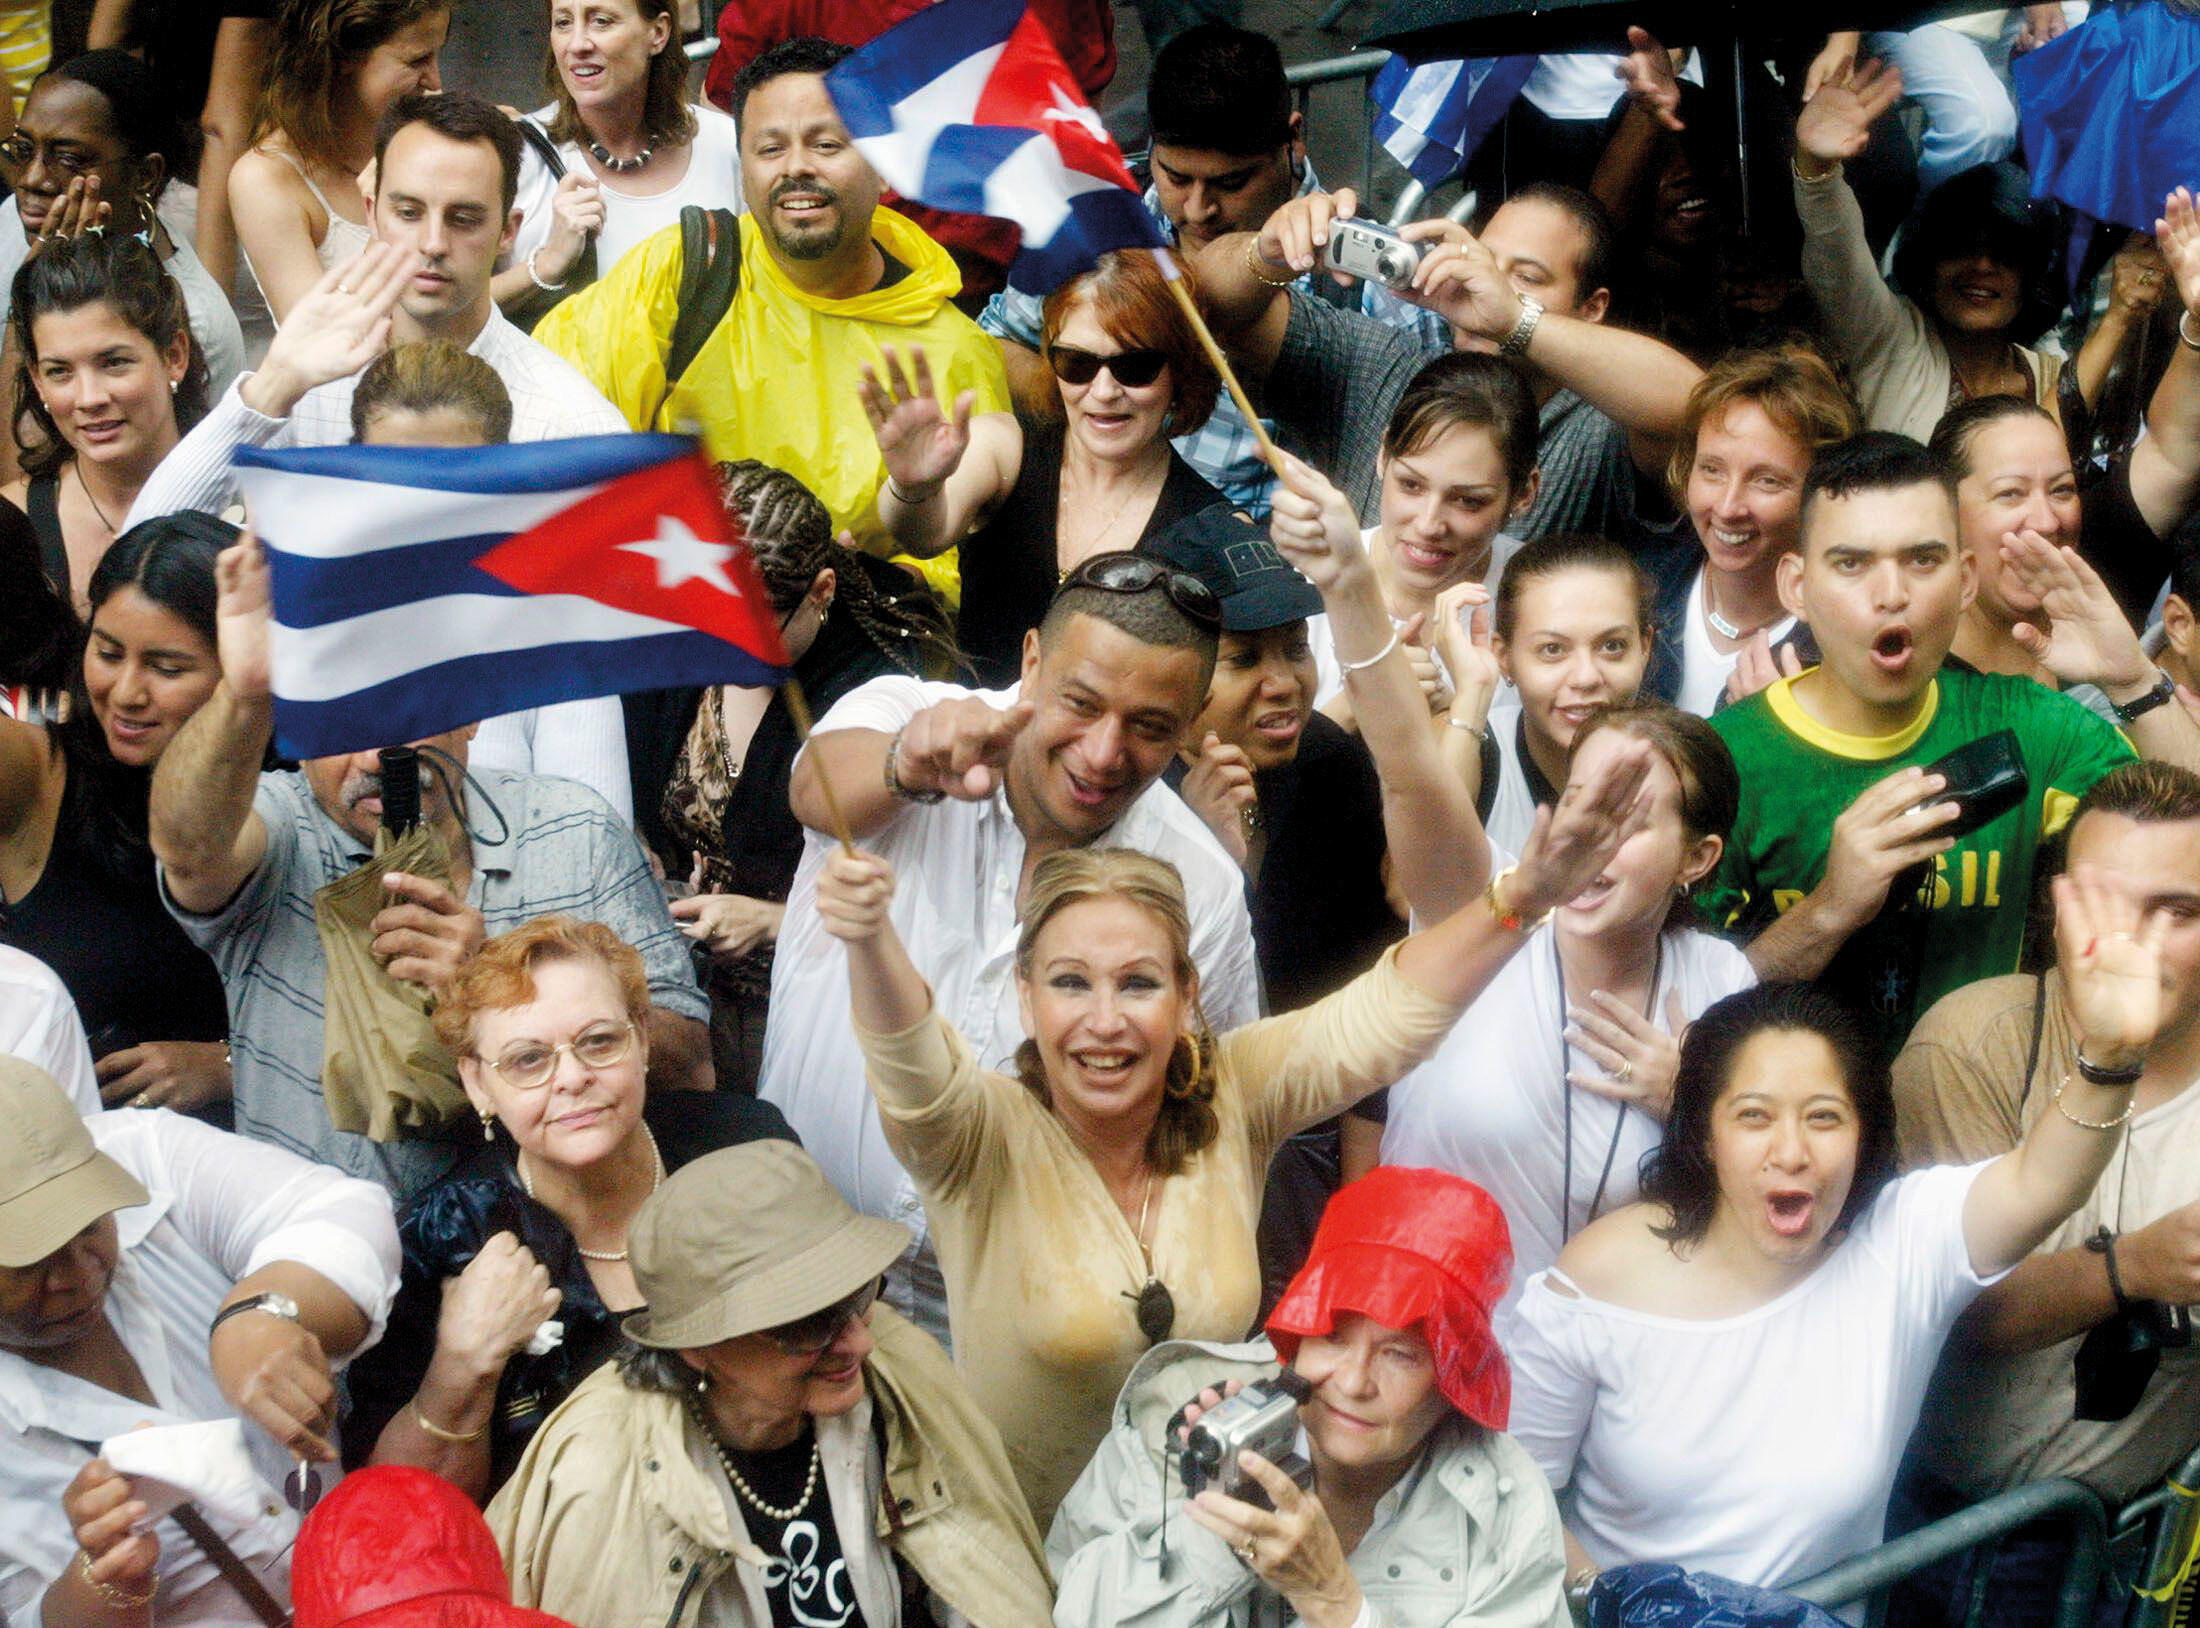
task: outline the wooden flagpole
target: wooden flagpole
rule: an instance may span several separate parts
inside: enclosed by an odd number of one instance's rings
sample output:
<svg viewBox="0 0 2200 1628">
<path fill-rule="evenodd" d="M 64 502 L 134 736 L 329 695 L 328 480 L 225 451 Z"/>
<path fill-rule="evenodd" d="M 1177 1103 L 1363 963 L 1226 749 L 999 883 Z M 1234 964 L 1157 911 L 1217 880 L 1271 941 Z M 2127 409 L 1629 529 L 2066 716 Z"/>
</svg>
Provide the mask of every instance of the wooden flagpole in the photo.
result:
<svg viewBox="0 0 2200 1628">
<path fill-rule="evenodd" d="M 1271 439 L 1224 353 L 1205 322 L 1170 251 L 1161 247 L 1154 251 L 1168 289 L 1188 318 L 1201 344 L 1255 438 L 1261 457 L 1280 479 L 1284 476 L 1280 452 Z"/>
<path fill-rule="evenodd" d="M 852 856 L 856 853 L 850 826 L 822 758 L 813 761 L 813 766 L 834 832 L 846 853 Z M 791 665 L 780 686 L 797 733 L 798 748 L 807 744 L 814 726 L 814 721 L 800 681 L 794 676 Z"/>
</svg>

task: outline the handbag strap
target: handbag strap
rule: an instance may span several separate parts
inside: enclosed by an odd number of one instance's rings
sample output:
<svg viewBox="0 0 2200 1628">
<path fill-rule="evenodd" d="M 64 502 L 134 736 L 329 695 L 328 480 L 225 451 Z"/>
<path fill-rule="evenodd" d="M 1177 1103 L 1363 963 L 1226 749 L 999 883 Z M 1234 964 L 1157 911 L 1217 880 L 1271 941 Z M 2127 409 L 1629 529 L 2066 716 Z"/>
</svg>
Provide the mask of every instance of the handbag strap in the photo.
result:
<svg viewBox="0 0 2200 1628">
<path fill-rule="evenodd" d="M 267 1628 L 290 1628 L 291 1616 L 268 1590 L 257 1575 L 212 1527 L 193 1503 L 185 1502 L 171 1512 L 175 1521 Z"/>
</svg>

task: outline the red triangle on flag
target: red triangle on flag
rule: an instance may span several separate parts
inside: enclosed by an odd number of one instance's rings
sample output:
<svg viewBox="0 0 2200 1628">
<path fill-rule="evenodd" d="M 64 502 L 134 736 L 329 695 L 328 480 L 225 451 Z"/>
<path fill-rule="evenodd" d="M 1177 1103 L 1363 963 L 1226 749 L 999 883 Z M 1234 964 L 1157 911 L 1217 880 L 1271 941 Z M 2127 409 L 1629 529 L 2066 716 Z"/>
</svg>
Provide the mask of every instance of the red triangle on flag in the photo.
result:
<svg viewBox="0 0 2200 1628">
<path fill-rule="evenodd" d="M 617 478 L 600 490 L 532 527 L 507 538 L 474 560 L 478 567 L 524 593 L 579 595 L 615 608 L 676 623 L 723 640 L 776 667 L 791 666 L 780 638 L 779 623 L 748 549 L 723 507 L 715 477 L 698 455 L 688 453 Z"/>
<path fill-rule="evenodd" d="M 1055 41 L 1035 12 L 1028 8 L 1006 40 L 978 98 L 971 121 L 977 125 L 1025 126 L 1048 134 L 1066 166 L 1136 192 L 1136 184 L 1121 153 L 1066 66 Z"/>
</svg>

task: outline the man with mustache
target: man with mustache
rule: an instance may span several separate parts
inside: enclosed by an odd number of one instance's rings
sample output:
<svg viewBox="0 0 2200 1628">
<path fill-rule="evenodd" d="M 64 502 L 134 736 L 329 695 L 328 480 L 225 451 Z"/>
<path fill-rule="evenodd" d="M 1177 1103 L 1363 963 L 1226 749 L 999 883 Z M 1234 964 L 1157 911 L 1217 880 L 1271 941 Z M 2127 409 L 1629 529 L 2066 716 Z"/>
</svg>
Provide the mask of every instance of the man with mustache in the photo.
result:
<svg viewBox="0 0 2200 1628">
<path fill-rule="evenodd" d="M 260 772 L 272 727 L 268 643 L 272 622 L 268 562 L 250 534 L 219 557 L 217 622 L 223 682 L 168 749 L 177 772 L 154 783 L 149 817 L 167 905 L 221 971 L 232 1019 L 235 1129 L 389 1187 L 400 1203 L 442 1176 L 463 1152 L 470 1124 L 432 1136 L 382 1141 L 334 1128 L 321 1089 L 328 965 L 316 923 L 316 894 L 368 860 L 383 813 L 377 751 L 310 760 L 298 772 Z M 641 953 L 651 982 L 650 1085 L 710 1087 L 706 1011 L 685 947 L 636 839 L 601 796 L 568 779 L 466 768 L 472 724 L 420 742 L 420 820 L 442 835 L 452 865 L 449 883 L 394 872 L 384 878 L 388 899 L 371 924 L 373 954 L 392 978 L 436 990 L 488 937 L 551 911 L 604 922 Z"/>
<path fill-rule="evenodd" d="M 942 401 L 962 414 L 1006 411 L 1010 401 L 998 348 L 952 304 L 961 280 L 948 253 L 906 218 L 879 206 L 880 180 L 854 145 L 825 88 L 824 75 L 850 52 L 818 38 L 796 38 L 761 53 L 736 77 L 730 105 L 739 129 L 743 195 L 750 203 L 716 253 L 738 252 L 738 281 L 731 303 L 683 371 L 668 377 L 668 353 L 681 312 L 683 232 L 670 227 L 630 251 L 599 283 L 557 306 L 537 327 L 535 337 L 572 362 L 610 398 L 634 429 L 684 429 L 700 435 L 711 460 L 757 459 L 794 474 L 825 503 L 836 525 L 873 553 L 892 552 L 876 506 L 886 469 L 857 391 L 863 367 L 880 365 L 882 343 L 925 351 Z M 925 563 L 926 575 L 952 591 L 953 551 Z"/>
</svg>

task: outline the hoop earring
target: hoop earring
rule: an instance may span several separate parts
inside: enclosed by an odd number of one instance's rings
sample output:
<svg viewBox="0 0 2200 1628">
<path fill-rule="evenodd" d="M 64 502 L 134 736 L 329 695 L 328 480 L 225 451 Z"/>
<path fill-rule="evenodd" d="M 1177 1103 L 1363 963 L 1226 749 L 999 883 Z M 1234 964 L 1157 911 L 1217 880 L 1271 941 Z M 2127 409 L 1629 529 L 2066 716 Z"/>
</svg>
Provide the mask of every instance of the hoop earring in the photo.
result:
<svg viewBox="0 0 2200 1628">
<path fill-rule="evenodd" d="M 1164 1095 L 1173 1100 L 1189 1100 L 1196 1092 L 1203 1073 L 1203 1053 L 1197 1039 L 1189 1033 L 1180 1033 L 1173 1045 L 1165 1072 Z"/>
</svg>

